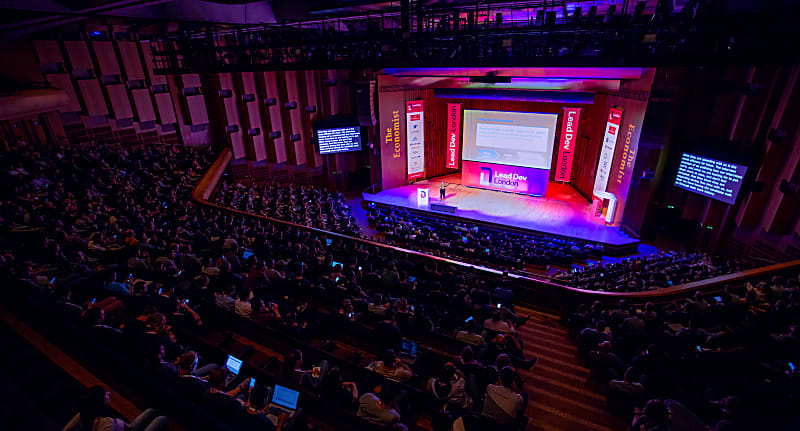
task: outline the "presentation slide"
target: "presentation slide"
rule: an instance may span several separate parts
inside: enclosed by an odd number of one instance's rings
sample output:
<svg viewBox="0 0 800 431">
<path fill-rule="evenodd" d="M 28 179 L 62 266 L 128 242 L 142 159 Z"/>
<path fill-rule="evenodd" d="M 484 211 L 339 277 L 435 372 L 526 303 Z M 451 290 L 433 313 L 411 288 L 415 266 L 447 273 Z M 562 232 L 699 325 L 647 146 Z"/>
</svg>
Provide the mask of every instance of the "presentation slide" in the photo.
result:
<svg viewBox="0 0 800 431">
<path fill-rule="evenodd" d="M 463 124 L 463 140 L 462 159 L 471 161 L 550 170 L 558 115 L 554 114 L 474 110 L 465 110 Z"/>
<path fill-rule="evenodd" d="M 329 129 L 321 129 L 317 130 L 317 135 L 319 146 L 319 151 L 321 155 L 346 152 L 357 151 L 361 150 L 361 131 L 359 126 Z"/>
<path fill-rule="evenodd" d="M 739 165 L 692 154 L 683 153 L 675 182 L 677 187 L 732 205 L 735 201 L 747 170 L 746 166 Z"/>
</svg>

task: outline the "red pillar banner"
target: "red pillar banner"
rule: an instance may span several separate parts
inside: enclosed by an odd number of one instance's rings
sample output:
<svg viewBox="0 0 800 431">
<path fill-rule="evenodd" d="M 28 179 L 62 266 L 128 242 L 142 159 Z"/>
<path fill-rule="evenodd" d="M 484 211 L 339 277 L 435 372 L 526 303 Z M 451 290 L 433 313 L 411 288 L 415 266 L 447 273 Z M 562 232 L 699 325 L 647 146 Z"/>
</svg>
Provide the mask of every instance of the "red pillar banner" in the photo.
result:
<svg viewBox="0 0 800 431">
<path fill-rule="evenodd" d="M 447 135 L 446 139 L 447 145 L 447 151 L 446 168 L 458 169 L 458 158 L 460 142 L 460 127 L 461 107 L 461 103 L 447 103 Z"/>
<path fill-rule="evenodd" d="M 606 192 L 612 166 L 612 160 L 614 157 L 621 121 L 623 111 L 615 108 L 610 108 L 605 131 L 604 138 L 598 163 L 594 186 L 593 190 L 596 197 L 598 192 Z"/>
<path fill-rule="evenodd" d="M 578 128 L 580 118 L 581 108 L 569 108 L 565 107 L 563 113 L 562 120 L 562 124 L 556 169 L 555 181 L 559 181 L 568 182 L 570 179 Z"/>
<path fill-rule="evenodd" d="M 407 175 L 409 180 L 420 178 L 424 177 L 424 117 L 423 100 L 406 101 L 406 124 L 407 146 Z"/>
</svg>

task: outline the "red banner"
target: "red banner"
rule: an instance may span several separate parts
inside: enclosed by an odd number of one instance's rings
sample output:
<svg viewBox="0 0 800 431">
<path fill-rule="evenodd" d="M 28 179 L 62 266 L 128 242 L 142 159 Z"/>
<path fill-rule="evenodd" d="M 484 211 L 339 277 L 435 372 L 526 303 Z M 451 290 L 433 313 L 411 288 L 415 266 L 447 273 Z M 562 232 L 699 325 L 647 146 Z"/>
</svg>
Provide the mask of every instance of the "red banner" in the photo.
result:
<svg viewBox="0 0 800 431">
<path fill-rule="evenodd" d="M 406 101 L 406 128 L 407 150 L 407 170 L 408 180 L 420 178 L 424 177 L 424 121 L 423 100 Z"/>
<path fill-rule="evenodd" d="M 458 169 L 458 157 L 460 142 L 460 127 L 461 107 L 461 103 L 448 103 L 447 106 L 447 153 L 446 168 Z"/>
<path fill-rule="evenodd" d="M 578 127 L 580 118 L 581 108 L 569 108 L 565 107 L 563 113 L 562 124 L 556 169 L 555 181 L 559 181 L 568 182 L 570 179 L 574 153 L 574 148 L 576 143 Z"/>
</svg>

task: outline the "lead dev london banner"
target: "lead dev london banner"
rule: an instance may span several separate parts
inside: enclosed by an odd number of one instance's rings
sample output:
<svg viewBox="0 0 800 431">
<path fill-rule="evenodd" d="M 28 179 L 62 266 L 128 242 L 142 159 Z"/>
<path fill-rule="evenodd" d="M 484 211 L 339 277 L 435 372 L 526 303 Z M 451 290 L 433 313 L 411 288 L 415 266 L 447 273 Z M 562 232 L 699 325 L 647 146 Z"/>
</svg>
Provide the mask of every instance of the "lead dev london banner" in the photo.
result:
<svg viewBox="0 0 800 431">
<path fill-rule="evenodd" d="M 424 121 L 423 100 L 406 101 L 406 113 L 407 157 L 407 170 L 408 180 L 420 178 L 424 175 Z"/>
<path fill-rule="evenodd" d="M 447 135 L 446 139 L 447 145 L 447 153 L 446 168 L 458 169 L 458 158 L 460 142 L 460 129 L 459 131 L 461 112 L 461 103 L 447 103 Z"/>
<path fill-rule="evenodd" d="M 559 147 L 556 168 L 555 181 L 569 182 L 570 180 L 574 154 L 574 148 L 576 143 L 578 127 L 580 118 L 581 108 L 569 108 L 565 107 L 563 113 Z"/>
<path fill-rule="evenodd" d="M 610 108 L 602 148 L 599 159 L 595 181 L 593 189 L 594 192 L 606 192 L 612 166 L 612 162 L 614 155 L 622 117 L 622 110 L 614 108 Z"/>
</svg>

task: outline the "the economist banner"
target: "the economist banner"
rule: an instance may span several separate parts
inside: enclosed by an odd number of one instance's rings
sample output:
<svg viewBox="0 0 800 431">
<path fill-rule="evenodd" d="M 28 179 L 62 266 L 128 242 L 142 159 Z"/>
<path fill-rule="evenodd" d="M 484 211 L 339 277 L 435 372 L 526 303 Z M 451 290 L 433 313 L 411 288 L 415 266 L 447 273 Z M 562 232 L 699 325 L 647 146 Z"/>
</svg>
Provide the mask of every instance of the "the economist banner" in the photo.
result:
<svg viewBox="0 0 800 431">
<path fill-rule="evenodd" d="M 565 107 L 563 113 L 559 147 L 556 168 L 555 181 L 567 182 L 570 180 L 574 154 L 574 149 L 577 138 L 577 134 L 581 111 L 581 108 L 571 108 Z"/>
<path fill-rule="evenodd" d="M 406 101 L 406 114 L 407 158 L 407 172 L 408 180 L 411 180 L 423 177 L 424 173 L 424 119 L 423 100 Z"/>
<path fill-rule="evenodd" d="M 447 103 L 447 135 L 446 139 L 447 145 L 447 151 L 446 168 L 458 169 L 458 158 L 460 143 L 461 103 Z"/>
</svg>

